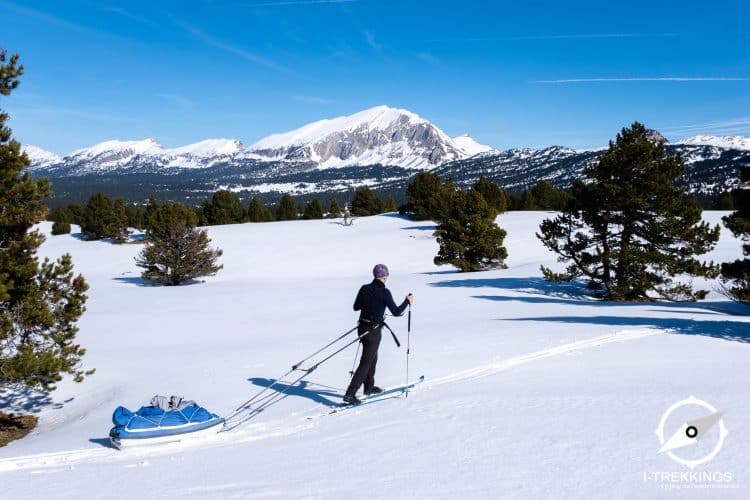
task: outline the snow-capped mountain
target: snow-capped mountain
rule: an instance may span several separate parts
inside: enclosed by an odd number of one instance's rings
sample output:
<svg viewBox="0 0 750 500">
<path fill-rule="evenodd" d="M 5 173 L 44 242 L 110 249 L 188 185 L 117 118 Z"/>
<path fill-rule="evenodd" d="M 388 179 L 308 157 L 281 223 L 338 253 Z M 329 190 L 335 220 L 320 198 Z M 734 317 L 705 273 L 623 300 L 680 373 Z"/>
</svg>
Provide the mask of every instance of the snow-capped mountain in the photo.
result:
<svg viewBox="0 0 750 500">
<path fill-rule="evenodd" d="M 559 145 L 540 149 L 519 148 L 500 151 L 478 143 L 467 134 L 452 139 L 431 123 L 406 110 L 378 106 L 352 115 L 314 122 L 290 132 L 268 136 L 249 147 L 235 139 L 211 139 L 175 148 L 165 148 L 153 139 L 134 141 L 108 141 L 76 151 L 62 158 L 33 146 L 24 147 L 32 160 L 31 172 L 52 178 L 57 198 L 71 201 L 85 199 L 93 192 L 104 189 L 113 196 L 123 196 L 132 201 L 145 201 L 151 194 L 192 203 L 220 189 L 230 189 L 246 196 L 257 195 L 274 202 L 283 192 L 301 196 L 342 196 L 360 185 L 391 194 L 401 193 L 416 169 L 429 169 L 465 187 L 483 175 L 512 192 L 532 187 L 541 179 L 565 188 L 581 176 L 584 166 L 596 160 L 604 149 L 577 151 Z M 681 181 L 691 193 L 710 199 L 738 184 L 737 167 L 750 164 L 750 138 L 699 136 L 677 143 L 669 143 L 655 131 L 653 140 L 665 141 L 668 154 L 679 153 L 685 161 L 686 169 Z"/>
<path fill-rule="evenodd" d="M 206 168 L 244 152 L 244 146 L 241 141 L 230 139 L 209 139 L 176 148 L 165 148 L 152 138 L 135 141 L 127 141 L 113 140 L 102 142 L 90 147 L 77 150 L 62 158 L 55 156 L 44 161 L 36 161 L 32 158 L 32 170 L 49 171 L 67 175 L 107 174 L 123 171 L 139 171 L 158 170 L 164 168 Z M 40 153 L 35 153 L 35 158 L 43 158 Z"/>
<path fill-rule="evenodd" d="M 30 160 L 32 165 L 37 166 L 46 166 L 58 163 L 61 159 L 61 157 L 51 152 L 32 145 L 23 145 L 22 149 L 27 155 Z"/>
<path fill-rule="evenodd" d="M 307 169 L 339 168 L 362 165 L 396 166 L 407 169 L 433 168 L 443 163 L 469 157 L 492 148 L 475 143 L 469 136 L 462 136 L 457 143 L 435 125 L 406 110 L 378 106 L 351 115 L 318 121 L 289 132 L 271 135 L 246 148 L 241 141 L 234 139 L 210 139 L 177 148 L 165 148 L 153 139 L 130 141 L 112 140 L 74 151 L 63 158 L 38 156 L 31 167 L 47 174 L 67 175 L 110 174 L 121 172 L 160 173 L 165 168 L 206 168 L 226 163 L 238 166 L 257 161 L 289 163 L 288 171 L 300 170 L 298 165 L 305 164 Z"/>
<path fill-rule="evenodd" d="M 733 149 L 746 151 L 750 150 L 750 138 L 741 136 L 722 136 L 696 135 L 680 142 L 681 144 L 690 145 L 701 145 L 712 146 L 725 149 Z"/>
<path fill-rule="evenodd" d="M 458 146 L 460 150 L 470 157 L 474 156 L 478 154 L 495 150 L 492 147 L 478 143 L 467 133 L 464 134 L 453 138 L 454 143 Z"/>
<path fill-rule="evenodd" d="M 286 133 L 275 134 L 262 139 L 249 147 L 252 152 L 274 160 L 312 161 L 320 168 L 326 168 L 356 165 L 395 165 L 405 168 L 432 168 L 445 162 L 466 157 L 467 153 L 440 129 L 412 112 L 385 106 L 378 106 L 351 115 L 317 121 Z"/>
</svg>

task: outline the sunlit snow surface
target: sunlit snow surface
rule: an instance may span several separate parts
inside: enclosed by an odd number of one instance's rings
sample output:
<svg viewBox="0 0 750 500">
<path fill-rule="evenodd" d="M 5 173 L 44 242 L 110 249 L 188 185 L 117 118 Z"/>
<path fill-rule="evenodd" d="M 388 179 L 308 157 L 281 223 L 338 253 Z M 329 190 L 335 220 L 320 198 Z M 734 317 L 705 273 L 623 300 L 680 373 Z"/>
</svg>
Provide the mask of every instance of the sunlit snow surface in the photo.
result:
<svg viewBox="0 0 750 500">
<path fill-rule="evenodd" d="M 712 292 L 708 300 L 693 304 L 603 304 L 589 297 L 580 285 L 553 285 L 540 279 L 539 265 L 561 268 L 533 235 L 540 221 L 552 214 L 515 212 L 500 216 L 499 223 L 507 230 L 508 270 L 461 274 L 431 264 L 437 249 L 432 224 L 388 215 L 357 219 L 351 228 L 330 220 L 209 227 L 213 243 L 224 250 L 223 271 L 202 283 L 175 288 L 143 286 L 133 259 L 142 246 L 80 241 L 75 235 L 49 237 L 40 253 L 53 257 L 68 251 L 91 285 L 87 311 L 80 323 L 79 342 L 88 349 L 84 364 L 98 372 L 80 385 L 65 380 L 47 402 L 38 397 L 40 425 L 29 437 L 0 449 L 0 498 L 214 498 L 748 498 L 750 477 L 748 384 L 750 365 L 750 317 L 747 310 Z M 353 348 L 319 368 L 289 396 L 234 431 L 208 439 L 147 449 L 118 451 L 105 446 L 112 412 L 118 404 L 134 409 L 157 394 L 181 394 L 224 416 L 313 350 L 354 326 L 356 315 L 350 308 L 359 285 L 370 280 L 370 269 L 380 261 L 392 270 L 388 285 L 397 299 L 414 292 L 410 369 L 412 378 L 424 373 L 426 381 L 406 399 L 393 399 L 339 414 L 310 420 L 338 402 L 353 362 Z M 735 489 L 666 491 L 644 481 L 644 472 L 688 470 L 658 452 L 660 446 L 654 431 L 667 407 L 693 394 L 723 411 L 729 434 L 719 456 L 698 470 L 732 472 Z M 380 386 L 399 385 L 405 378 L 405 351 L 384 334 L 376 379 Z M 722 262 L 740 257 L 740 244 L 724 229 L 718 248 L 707 257 Z M 404 345 L 407 339 L 406 318 L 388 319 Z M 708 212 L 705 217 L 714 224 L 726 213 Z"/>
</svg>

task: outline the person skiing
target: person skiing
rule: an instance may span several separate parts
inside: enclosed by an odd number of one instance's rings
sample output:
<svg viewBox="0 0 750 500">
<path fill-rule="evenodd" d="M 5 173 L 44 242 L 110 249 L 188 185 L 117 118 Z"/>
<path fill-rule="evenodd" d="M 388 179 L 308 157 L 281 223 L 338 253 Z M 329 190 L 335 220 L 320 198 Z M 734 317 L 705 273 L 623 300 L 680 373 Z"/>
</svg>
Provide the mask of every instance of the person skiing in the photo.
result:
<svg viewBox="0 0 750 500">
<path fill-rule="evenodd" d="M 413 303 L 413 295 L 409 293 L 401 305 L 397 306 L 394 301 L 390 291 L 384 286 L 389 274 L 388 268 L 383 264 L 377 264 L 373 269 L 373 282 L 361 286 L 354 302 L 353 309 L 360 312 L 358 331 L 362 345 L 362 354 L 359 365 L 353 375 L 343 400 L 347 404 L 356 404 L 362 403 L 356 396 L 358 389 L 364 384 L 364 395 L 379 394 L 382 390 L 374 382 L 378 350 L 381 339 L 381 332 L 383 325 L 385 310 L 386 306 L 394 316 L 401 316 L 408 306 Z"/>
</svg>

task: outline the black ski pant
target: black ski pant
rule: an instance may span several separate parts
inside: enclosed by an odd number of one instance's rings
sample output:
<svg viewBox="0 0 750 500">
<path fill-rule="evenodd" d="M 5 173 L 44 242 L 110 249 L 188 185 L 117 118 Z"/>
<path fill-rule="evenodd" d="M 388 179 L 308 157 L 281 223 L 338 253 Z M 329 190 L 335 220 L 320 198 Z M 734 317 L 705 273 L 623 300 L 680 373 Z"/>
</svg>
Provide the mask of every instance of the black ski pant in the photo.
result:
<svg viewBox="0 0 750 500">
<path fill-rule="evenodd" d="M 354 396 L 363 383 L 365 392 L 369 392 L 374 386 L 374 377 L 376 369 L 379 345 L 381 341 L 381 335 L 382 325 L 377 326 L 370 331 L 373 325 L 372 323 L 364 322 L 358 326 L 358 333 L 362 347 L 362 353 L 359 365 L 354 373 L 346 394 Z M 365 332 L 368 335 L 362 336 Z"/>
</svg>

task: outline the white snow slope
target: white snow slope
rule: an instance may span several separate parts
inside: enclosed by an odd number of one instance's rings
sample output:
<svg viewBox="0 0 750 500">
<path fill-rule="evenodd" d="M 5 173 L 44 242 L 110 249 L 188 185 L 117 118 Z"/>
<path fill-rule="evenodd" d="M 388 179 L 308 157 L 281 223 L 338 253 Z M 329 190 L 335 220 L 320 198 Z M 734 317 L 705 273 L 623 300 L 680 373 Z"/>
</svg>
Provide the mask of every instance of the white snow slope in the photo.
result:
<svg viewBox="0 0 750 500">
<path fill-rule="evenodd" d="M 80 385 L 65 379 L 46 405 L 39 394 L 40 426 L 29 436 L 0 449 L 0 498 L 90 498 L 582 498 L 748 498 L 750 474 L 749 400 L 750 320 L 746 310 L 714 292 L 701 303 L 604 304 L 589 297 L 580 286 L 545 283 L 540 277 L 539 264 L 560 267 L 533 235 L 546 213 L 503 214 L 498 221 L 508 231 L 509 269 L 463 275 L 431 264 L 437 247 L 430 224 L 386 215 L 359 219 L 349 228 L 329 220 L 210 227 L 212 242 L 224 250 L 223 271 L 203 283 L 180 287 L 142 287 L 133 259 L 141 246 L 82 241 L 71 235 L 49 237 L 41 252 L 52 258 L 68 251 L 91 285 L 88 310 L 80 322 L 79 342 L 88 349 L 84 364 L 98 371 Z M 409 395 L 322 418 L 305 419 L 326 412 L 346 387 L 354 353 L 353 348 L 311 373 L 308 383 L 237 430 L 202 440 L 120 452 L 106 446 L 112 411 L 120 404 L 135 409 L 156 394 L 181 394 L 225 415 L 310 352 L 352 327 L 357 317 L 351 308 L 355 293 L 378 261 L 390 265 L 389 286 L 397 300 L 412 291 L 411 375 L 426 374 L 426 382 Z M 664 410 L 693 394 L 722 410 L 729 434 L 718 456 L 695 472 L 732 474 L 727 488 L 666 490 L 647 478 L 654 472 L 686 473 L 691 471 L 660 453 L 655 431 Z M 403 382 L 406 354 L 384 333 L 376 379 L 382 387 Z M 707 257 L 723 262 L 740 257 L 740 244 L 724 229 L 718 248 Z M 709 435 L 682 455 L 703 453 L 717 441 Z M 405 345 L 407 338 L 405 317 L 388 320 Z M 715 224 L 725 214 L 708 211 L 706 218 Z M 4 409 L 23 403 L 3 395 Z"/>
<path fill-rule="evenodd" d="M 741 136 L 721 136 L 697 135 L 679 142 L 680 144 L 693 145 L 707 145 L 727 149 L 750 150 L 750 138 Z"/>
<path fill-rule="evenodd" d="M 470 156 L 474 156 L 478 154 L 495 150 L 491 147 L 477 142 L 467 133 L 453 138 L 454 143 L 465 153 Z"/>
<path fill-rule="evenodd" d="M 61 161 L 61 157 L 51 152 L 38 147 L 36 146 L 26 144 L 22 146 L 23 153 L 24 151 L 34 166 L 44 166 Z"/>
</svg>

